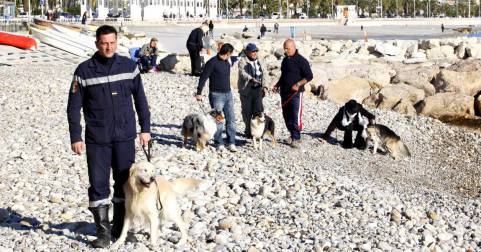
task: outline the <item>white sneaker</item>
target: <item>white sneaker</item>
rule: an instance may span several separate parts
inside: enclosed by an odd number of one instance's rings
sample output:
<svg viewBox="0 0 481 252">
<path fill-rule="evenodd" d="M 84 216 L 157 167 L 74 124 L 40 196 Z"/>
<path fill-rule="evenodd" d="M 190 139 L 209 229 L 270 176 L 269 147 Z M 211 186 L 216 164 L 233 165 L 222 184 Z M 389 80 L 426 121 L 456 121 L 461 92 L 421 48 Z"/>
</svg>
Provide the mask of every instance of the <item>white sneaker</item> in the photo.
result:
<svg viewBox="0 0 481 252">
<path fill-rule="evenodd" d="M 237 152 L 237 149 L 235 145 L 233 144 L 231 144 L 227 146 L 227 149 L 232 152 Z"/>
<path fill-rule="evenodd" d="M 223 146 L 225 145 L 220 145 L 216 147 L 217 151 L 220 151 L 221 152 L 226 150 L 227 149 Z"/>
</svg>

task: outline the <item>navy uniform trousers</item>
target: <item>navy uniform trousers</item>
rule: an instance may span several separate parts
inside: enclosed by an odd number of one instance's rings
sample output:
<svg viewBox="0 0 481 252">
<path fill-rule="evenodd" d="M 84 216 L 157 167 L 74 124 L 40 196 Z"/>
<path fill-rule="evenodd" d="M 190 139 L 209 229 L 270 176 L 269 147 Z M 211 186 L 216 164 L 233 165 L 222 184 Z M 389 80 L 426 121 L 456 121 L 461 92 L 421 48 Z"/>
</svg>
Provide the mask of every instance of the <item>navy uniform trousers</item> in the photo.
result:
<svg viewBox="0 0 481 252">
<path fill-rule="evenodd" d="M 122 187 L 129 177 L 129 168 L 135 161 L 135 139 L 131 140 L 100 145 L 98 144 L 86 144 L 86 149 L 88 169 L 90 186 L 88 192 L 89 200 L 97 205 L 109 204 L 108 198 L 110 193 L 109 183 L 111 167 L 112 169 L 114 182 L 114 192 L 112 202 L 122 202 L 124 198 L 124 192 Z"/>
</svg>

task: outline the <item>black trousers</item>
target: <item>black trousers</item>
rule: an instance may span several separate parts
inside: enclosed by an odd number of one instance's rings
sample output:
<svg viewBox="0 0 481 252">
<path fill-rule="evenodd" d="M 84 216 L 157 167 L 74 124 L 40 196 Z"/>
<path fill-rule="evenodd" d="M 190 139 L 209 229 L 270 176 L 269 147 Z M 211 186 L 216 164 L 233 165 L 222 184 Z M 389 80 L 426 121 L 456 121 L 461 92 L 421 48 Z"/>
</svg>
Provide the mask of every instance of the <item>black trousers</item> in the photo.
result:
<svg viewBox="0 0 481 252">
<path fill-rule="evenodd" d="M 198 75 L 200 75 L 201 71 L 201 60 L 200 51 L 196 50 L 188 49 L 191 62 L 191 72 L 193 76 Z"/>
<path fill-rule="evenodd" d="M 342 145 L 345 148 L 352 148 L 353 146 L 360 149 L 364 149 L 368 146 L 363 136 L 362 135 L 364 128 L 363 126 L 357 123 L 352 123 L 347 126 L 342 126 L 341 122 L 336 123 L 336 128 L 342 131 L 344 131 L 344 137 Z M 357 131 L 356 137 L 353 145 L 352 137 L 353 135 L 353 131 Z M 332 133 L 330 132 L 329 132 L 324 133 L 328 136 Z"/>
<path fill-rule="evenodd" d="M 122 186 L 128 180 L 130 167 L 135 161 L 135 139 L 129 141 L 117 142 L 103 145 L 93 144 L 87 144 L 86 147 L 88 171 L 90 186 L 88 190 L 89 201 L 91 206 L 95 206 L 102 205 L 107 202 L 110 192 L 110 186 L 109 182 L 111 169 L 112 169 L 114 182 L 114 187 L 113 201 L 120 200 L 125 198 Z"/>
<path fill-rule="evenodd" d="M 251 133 L 250 128 L 250 121 L 253 113 L 258 112 L 264 112 L 262 101 L 263 97 L 262 96 L 262 87 L 260 86 L 255 88 L 249 87 L 245 87 L 248 89 L 247 93 L 240 95 L 241 106 L 242 114 L 242 118 L 245 125 L 245 132 L 248 136 Z"/>
</svg>

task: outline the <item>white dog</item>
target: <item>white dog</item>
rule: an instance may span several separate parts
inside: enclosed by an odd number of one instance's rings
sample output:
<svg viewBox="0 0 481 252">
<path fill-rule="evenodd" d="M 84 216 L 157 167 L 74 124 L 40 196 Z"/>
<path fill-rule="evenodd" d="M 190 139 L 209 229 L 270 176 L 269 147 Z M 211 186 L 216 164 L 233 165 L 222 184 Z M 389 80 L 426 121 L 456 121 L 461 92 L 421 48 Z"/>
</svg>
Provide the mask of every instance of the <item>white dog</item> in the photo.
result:
<svg viewBox="0 0 481 252">
<path fill-rule="evenodd" d="M 177 202 L 177 197 L 181 196 L 195 188 L 199 185 L 200 181 L 195 179 L 177 179 L 173 181 L 168 181 L 160 177 L 155 177 L 155 167 L 150 163 L 143 161 L 132 165 L 129 172 L 129 178 L 123 187 L 125 193 L 126 201 L 125 205 L 126 211 L 122 232 L 119 238 L 111 247 L 111 249 L 116 249 L 126 241 L 127 233 L 132 226 L 135 218 L 148 220 L 150 224 L 150 242 L 152 246 L 156 246 L 160 231 L 160 218 L 172 221 L 176 224 L 180 231 L 181 235 L 180 244 L 184 243 L 187 238 L 187 226 L 181 216 L 181 210 Z"/>
</svg>

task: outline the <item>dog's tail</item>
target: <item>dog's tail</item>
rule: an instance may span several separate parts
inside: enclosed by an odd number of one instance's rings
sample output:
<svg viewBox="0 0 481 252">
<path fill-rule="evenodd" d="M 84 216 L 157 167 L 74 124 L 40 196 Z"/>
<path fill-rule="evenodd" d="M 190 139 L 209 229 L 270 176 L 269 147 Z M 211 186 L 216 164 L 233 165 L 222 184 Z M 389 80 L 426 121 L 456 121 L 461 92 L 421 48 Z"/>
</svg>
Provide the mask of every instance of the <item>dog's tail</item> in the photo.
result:
<svg viewBox="0 0 481 252">
<path fill-rule="evenodd" d="M 177 179 L 173 181 L 172 182 L 172 190 L 179 196 L 185 195 L 188 192 L 193 190 L 198 187 L 198 186 L 201 182 L 200 180 L 187 178 L 180 178 L 182 179 Z"/>
<path fill-rule="evenodd" d="M 397 152 L 401 155 L 405 157 L 410 157 L 411 155 L 411 154 L 408 148 L 404 143 L 405 142 L 399 141 L 396 147 L 397 148 Z"/>
</svg>

